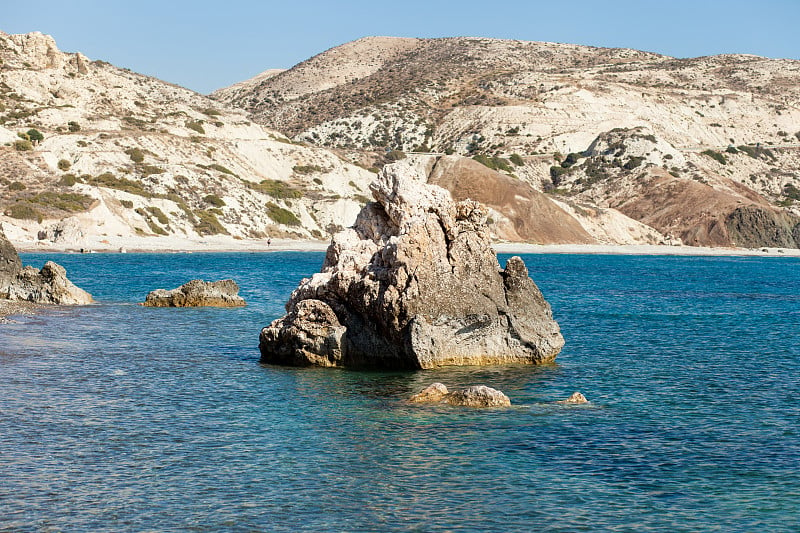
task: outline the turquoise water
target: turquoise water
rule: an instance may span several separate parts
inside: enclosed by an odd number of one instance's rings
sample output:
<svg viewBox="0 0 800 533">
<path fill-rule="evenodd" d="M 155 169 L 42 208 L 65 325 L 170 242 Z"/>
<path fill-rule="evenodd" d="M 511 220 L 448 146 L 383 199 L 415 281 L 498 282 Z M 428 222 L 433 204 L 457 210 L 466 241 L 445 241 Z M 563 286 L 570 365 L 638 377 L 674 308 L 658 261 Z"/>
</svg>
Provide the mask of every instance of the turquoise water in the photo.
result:
<svg viewBox="0 0 800 533">
<path fill-rule="evenodd" d="M 687 531 L 800 531 L 800 260 L 789 258 L 708 258 L 547 255 L 525 256 L 532 275 L 551 303 L 567 342 L 557 365 L 545 367 L 463 368 L 401 373 L 365 372 L 259 366 L 258 330 L 282 313 L 284 301 L 300 279 L 320 269 L 323 253 L 270 253 L 266 254 L 84 255 L 23 255 L 24 263 L 39 266 L 49 257 L 66 266 L 71 279 L 94 294 L 99 303 L 89 307 L 54 309 L 0 326 L 0 530 L 25 531 Z M 242 309 L 148 309 L 137 306 L 151 288 L 171 288 L 197 277 L 208 279 L 235 278 L 249 306 Z M 404 399 L 435 380 L 453 387 L 482 383 L 505 391 L 515 405 L 508 409 L 487 410 L 409 405 Z M 580 389 L 593 403 L 570 408 L 552 403 Z"/>
</svg>

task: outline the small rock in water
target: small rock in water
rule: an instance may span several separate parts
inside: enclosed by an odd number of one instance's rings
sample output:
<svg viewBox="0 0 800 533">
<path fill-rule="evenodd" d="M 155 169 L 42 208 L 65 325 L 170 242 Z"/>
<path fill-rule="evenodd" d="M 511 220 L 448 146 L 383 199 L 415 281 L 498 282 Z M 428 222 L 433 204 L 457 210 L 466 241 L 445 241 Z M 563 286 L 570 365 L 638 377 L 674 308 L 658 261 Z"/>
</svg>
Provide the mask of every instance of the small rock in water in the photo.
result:
<svg viewBox="0 0 800 533">
<path fill-rule="evenodd" d="M 421 403 L 433 403 L 443 401 L 449 392 L 447 388 L 443 383 L 435 382 L 418 393 L 410 397 L 410 402 Z"/>
<path fill-rule="evenodd" d="M 585 396 L 581 393 L 576 391 L 567 399 L 558 401 L 557 403 L 566 404 L 582 404 L 589 403 Z"/>
<path fill-rule="evenodd" d="M 141 305 L 149 307 L 198 307 L 202 306 L 225 307 L 240 307 L 246 305 L 244 299 L 238 296 L 239 288 L 235 281 L 228 279 L 215 282 L 208 282 L 200 280 L 192 280 L 173 290 L 157 289 L 148 294 L 145 301 Z"/>
<path fill-rule="evenodd" d="M 453 392 L 449 392 L 446 386 L 437 382 L 427 387 L 420 392 L 410 397 L 410 401 L 418 403 L 445 403 L 456 406 L 477 407 L 502 407 L 511 405 L 510 399 L 502 392 L 484 385 L 471 386 L 465 389 Z"/>
</svg>

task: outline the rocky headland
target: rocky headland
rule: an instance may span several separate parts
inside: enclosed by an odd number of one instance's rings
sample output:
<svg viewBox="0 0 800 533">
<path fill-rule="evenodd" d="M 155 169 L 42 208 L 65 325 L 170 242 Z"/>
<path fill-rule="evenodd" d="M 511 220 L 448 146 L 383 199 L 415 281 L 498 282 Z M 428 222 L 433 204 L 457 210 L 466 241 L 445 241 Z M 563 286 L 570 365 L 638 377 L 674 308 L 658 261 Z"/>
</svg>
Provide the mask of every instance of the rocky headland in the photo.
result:
<svg viewBox="0 0 800 533">
<path fill-rule="evenodd" d="M 287 314 L 263 329 L 260 336 L 261 362 L 275 364 L 419 369 L 451 365 L 503 364 L 514 363 L 542 364 L 554 361 L 564 342 L 551 310 L 520 258 L 513 257 L 500 269 L 487 229 L 487 208 L 473 200 L 454 201 L 445 189 L 426 183 L 425 176 L 413 165 L 402 161 L 385 167 L 370 187 L 375 200 L 361 211 L 354 226 L 335 235 L 328 250 L 321 272 L 301 282 L 286 304 Z"/>
</svg>

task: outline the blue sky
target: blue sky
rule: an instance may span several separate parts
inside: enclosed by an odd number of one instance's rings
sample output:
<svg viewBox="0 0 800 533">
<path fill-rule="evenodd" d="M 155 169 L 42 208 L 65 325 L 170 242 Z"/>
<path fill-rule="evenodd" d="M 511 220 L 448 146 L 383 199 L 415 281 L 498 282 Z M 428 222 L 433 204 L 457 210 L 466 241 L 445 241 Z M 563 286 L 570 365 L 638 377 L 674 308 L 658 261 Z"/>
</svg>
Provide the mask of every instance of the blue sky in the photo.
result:
<svg viewBox="0 0 800 533">
<path fill-rule="evenodd" d="M 81 51 L 92 59 L 101 59 L 205 93 L 245 79 L 269 68 L 286 68 L 331 47 L 368 35 L 414 37 L 475 36 L 635 48 L 680 57 L 690 57 L 723 53 L 749 53 L 766 56 L 800 59 L 800 39 L 796 38 L 800 21 L 800 0 L 661 0 L 586 0 L 510 1 L 494 0 L 450 2 L 408 0 L 395 2 L 291 0 L 278 1 L 132 0 L 36 0 L 34 2 L 8 1 L 0 13 L 0 30 L 11 34 L 39 31 L 53 35 L 62 51 Z"/>
</svg>

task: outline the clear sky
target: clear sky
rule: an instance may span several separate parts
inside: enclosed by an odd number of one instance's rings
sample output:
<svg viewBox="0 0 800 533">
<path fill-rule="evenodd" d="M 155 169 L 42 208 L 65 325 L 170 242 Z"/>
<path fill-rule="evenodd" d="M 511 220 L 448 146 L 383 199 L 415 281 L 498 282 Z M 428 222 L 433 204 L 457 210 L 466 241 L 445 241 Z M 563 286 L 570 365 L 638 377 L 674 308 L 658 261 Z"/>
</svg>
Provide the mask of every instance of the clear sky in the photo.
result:
<svg viewBox="0 0 800 533">
<path fill-rule="evenodd" d="M 723 53 L 750 53 L 764 56 L 800 59 L 800 0 L 552 0 L 542 1 L 464 0 L 457 2 L 407 0 L 392 2 L 373 1 L 263 0 L 192 0 L 4 0 L 0 15 L 0 30 L 10 34 L 37 31 L 53 35 L 62 51 L 80 51 L 92 59 L 100 59 L 205 93 L 251 77 L 268 68 L 286 68 L 327 49 L 364 36 L 377 35 L 413 37 L 474 36 L 635 48 L 682 58 Z"/>
</svg>

